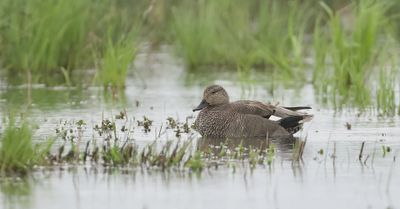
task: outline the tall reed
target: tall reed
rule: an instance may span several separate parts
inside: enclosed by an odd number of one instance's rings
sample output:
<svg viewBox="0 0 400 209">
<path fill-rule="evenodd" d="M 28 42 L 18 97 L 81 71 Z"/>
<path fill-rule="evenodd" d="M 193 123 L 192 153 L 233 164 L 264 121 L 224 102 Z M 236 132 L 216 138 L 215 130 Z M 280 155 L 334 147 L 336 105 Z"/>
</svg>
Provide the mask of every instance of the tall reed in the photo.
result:
<svg viewBox="0 0 400 209">
<path fill-rule="evenodd" d="M 321 81 L 319 84 L 328 93 L 332 95 L 334 104 L 339 107 L 345 104 L 355 104 L 362 108 L 371 104 L 371 76 L 382 55 L 383 45 L 379 43 L 380 38 L 386 38 L 385 26 L 389 21 L 385 15 L 388 6 L 386 2 L 368 1 L 360 1 L 359 3 L 351 5 L 348 13 L 335 12 L 324 4 L 322 4 L 329 16 L 326 24 L 327 28 L 321 25 L 317 25 L 316 33 L 314 37 L 323 34 L 320 30 L 325 29 L 328 38 L 323 41 L 319 38 L 314 39 L 314 47 L 317 64 L 317 69 L 314 73 L 314 83 Z M 327 50 L 333 69 L 326 67 L 321 67 L 323 62 L 323 57 Z M 350 23 L 350 27 L 345 27 L 343 20 L 346 16 L 350 16 L 350 20 L 353 20 L 353 24 Z M 326 45 L 325 41 L 329 42 Z"/>
<path fill-rule="evenodd" d="M 396 114 L 396 96 L 395 92 L 396 86 L 396 80 L 398 73 L 395 63 L 391 63 L 387 66 L 380 66 L 379 73 L 379 78 L 376 90 L 376 107 L 379 114 L 383 116 L 392 116 Z"/>
<path fill-rule="evenodd" d="M 47 0 L 42 1 L 36 0 L 29 1 L 21 0 L 12 1 L 4 0 L 0 10 L 0 14 L 3 25 L 0 34 L 2 40 L 1 49 L 1 58 L 4 65 L 15 73 L 24 73 L 26 70 L 33 74 L 36 80 L 45 80 L 53 74 L 61 72 L 59 67 L 64 67 L 68 69 L 75 67 L 77 64 L 85 60 L 85 41 L 90 30 L 89 25 L 90 8 L 89 1 L 71 0 L 73 1 L 59 1 L 55 2 Z"/>
<path fill-rule="evenodd" d="M 175 8 L 173 29 L 179 50 L 185 62 L 189 68 L 213 65 L 239 69 L 245 69 L 250 70 L 255 67 L 266 69 L 272 66 L 281 74 L 294 76 L 296 68 L 291 67 L 302 65 L 304 56 L 303 42 L 305 33 L 308 28 L 309 18 L 313 16 L 311 4 L 303 3 L 299 1 L 290 1 L 290 3 L 273 0 L 263 1 L 234 1 L 223 0 L 219 1 L 206 1 L 184 2 Z"/>
<path fill-rule="evenodd" d="M 134 18 L 134 16 L 129 14 L 132 10 L 124 8 L 120 8 L 113 6 L 108 11 L 103 24 L 104 24 L 107 31 L 102 43 L 97 43 L 96 58 L 98 64 L 96 68 L 98 69 L 98 81 L 106 88 L 110 87 L 113 88 L 121 88 L 125 87 L 125 81 L 129 67 L 131 66 L 135 57 L 137 46 L 137 41 L 139 33 L 140 25 L 138 18 Z"/>
<path fill-rule="evenodd" d="M 116 1 L 106 0 L 97 1 L 89 0 L 60 0 L 55 2 L 50 0 L 5 0 L 0 3 L 0 41 L 0 57 L 3 67 L 9 69 L 13 76 L 20 74 L 31 74 L 33 82 L 40 82 L 49 83 L 54 79 L 55 75 L 68 77 L 75 68 L 88 69 L 94 66 L 95 60 L 92 53 L 104 53 L 95 50 L 102 50 L 105 46 L 109 46 L 109 39 L 116 40 L 116 36 L 126 37 L 126 26 L 127 22 L 132 27 L 138 21 L 133 21 L 135 17 L 140 16 L 140 11 L 135 4 L 141 0 L 131 2 L 120 0 Z M 113 33 L 109 33 L 108 25 L 112 25 L 116 28 Z M 118 12 L 126 9 L 126 12 Z M 107 25 L 101 25 L 106 21 Z"/>
<path fill-rule="evenodd" d="M 303 73 L 298 71 L 304 63 L 304 59 L 306 56 L 306 51 L 304 48 L 305 40 L 305 36 L 309 31 L 314 23 L 311 21 L 316 14 L 314 3 L 310 2 L 294 1 L 288 1 L 286 2 L 270 0 L 271 1 L 261 1 L 259 6 L 258 19 L 254 22 L 257 24 L 258 28 L 256 35 L 257 40 L 257 44 L 254 50 L 259 51 L 258 55 L 262 62 L 273 66 L 277 69 L 278 73 L 290 78 L 297 77 Z"/>
</svg>

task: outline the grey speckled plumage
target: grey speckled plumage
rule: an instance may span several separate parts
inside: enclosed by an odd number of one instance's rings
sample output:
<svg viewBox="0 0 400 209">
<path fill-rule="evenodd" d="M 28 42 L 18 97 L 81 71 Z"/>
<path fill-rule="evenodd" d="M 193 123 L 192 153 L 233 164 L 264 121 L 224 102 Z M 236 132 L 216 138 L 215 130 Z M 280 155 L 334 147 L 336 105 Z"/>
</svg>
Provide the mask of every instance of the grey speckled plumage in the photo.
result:
<svg viewBox="0 0 400 209">
<path fill-rule="evenodd" d="M 252 137 L 290 137 L 294 133 L 301 129 L 303 122 L 311 120 L 312 115 L 295 111 L 301 109 L 311 109 L 308 107 L 288 107 L 288 108 L 271 105 L 256 101 L 242 100 L 230 103 L 228 95 L 224 88 L 218 85 L 213 85 L 206 88 L 203 94 L 203 100 L 198 107 L 192 111 L 201 110 L 195 122 L 195 128 L 202 136 L 209 137 L 223 138 Z M 276 121 L 268 119 L 273 115 L 282 118 Z"/>
</svg>

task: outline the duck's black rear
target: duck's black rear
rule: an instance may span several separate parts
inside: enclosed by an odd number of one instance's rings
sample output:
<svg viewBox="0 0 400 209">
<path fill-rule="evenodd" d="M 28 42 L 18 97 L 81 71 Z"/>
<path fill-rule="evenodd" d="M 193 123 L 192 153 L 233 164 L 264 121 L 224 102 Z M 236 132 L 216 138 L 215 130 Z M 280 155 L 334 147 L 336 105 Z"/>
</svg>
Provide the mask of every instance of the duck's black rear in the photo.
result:
<svg viewBox="0 0 400 209">
<path fill-rule="evenodd" d="M 290 117 L 282 118 L 282 119 L 278 121 L 280 126 L 281 126 L 286 129 L 289 133 L 293 134 L 297 132 L 301 129 L 302 125 L 302 120 L 305 118 L 302 116 L 288 116 Z"/>
</svg>

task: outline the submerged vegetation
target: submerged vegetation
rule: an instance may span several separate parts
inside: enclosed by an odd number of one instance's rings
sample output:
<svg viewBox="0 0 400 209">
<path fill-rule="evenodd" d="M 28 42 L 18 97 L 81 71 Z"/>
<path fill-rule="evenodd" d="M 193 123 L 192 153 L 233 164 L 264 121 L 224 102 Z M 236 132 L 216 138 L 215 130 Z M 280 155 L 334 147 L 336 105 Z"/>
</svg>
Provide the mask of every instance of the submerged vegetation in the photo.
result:
<svg viewBox="0 0 400 209">
<path fill-rule="evenodd" d="M 313 83 L 322 101 L 329 102 L 339 109 L 343 106 L 352 105 L 365 109 L 375 105 L 380 115 L 394 115 L 399 106 L 396 94 L 398 69 L 398 61 L 396 57 L 398 45 L 399 18 L 395 11 L 399 6 L 399 2 L 370 0 L 358 1 L 306 1 L 294 0 L 280 1 L 276 0 L 256 1 L 223 0 L 215 1 L 204 0 L 188 1 L 176 0 L 146 1 L 142 0 L 128 1 L 59 0 L 55 3 L 49 1 L 5 0 L 0 3 L 0 51 L 1 69 L 9 73 L 10 77 L 21 76 L 26 83 L 45 83 L 51 85 L 80 85 L 90 80 L 113 90 L 125 87 L 125 79 L 140 45 L 150 45 L 152 50 L 160 44 L 171 44 L 178 56 L 182 57 L 188 70 L 201 71 L 212 69 L 227 70 L 236 70 L 239 75 L 246 75 L 254 70 L 264 71 L 267 77 L 301 84 L 309 81 Z M 77 69 L 84 70 L 89 69 L 85 79 L 80 76 L 72 76 Z M 381 82 L 390 76 L 390 82 Z"/>
</svg>

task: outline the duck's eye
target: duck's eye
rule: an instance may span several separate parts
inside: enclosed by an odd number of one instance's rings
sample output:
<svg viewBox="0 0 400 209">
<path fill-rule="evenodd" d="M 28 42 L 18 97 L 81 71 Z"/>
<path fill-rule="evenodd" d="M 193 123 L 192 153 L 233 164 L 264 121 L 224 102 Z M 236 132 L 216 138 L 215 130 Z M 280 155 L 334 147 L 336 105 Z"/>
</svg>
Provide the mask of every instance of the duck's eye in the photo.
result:
<svg viewBox="0 0 400 209">
<path fill-rule="evenodd" d="M 213 94 L 217 93 L 219 91 L 213 91 L 215 92 L 210 92 Z"/>
</svg>

